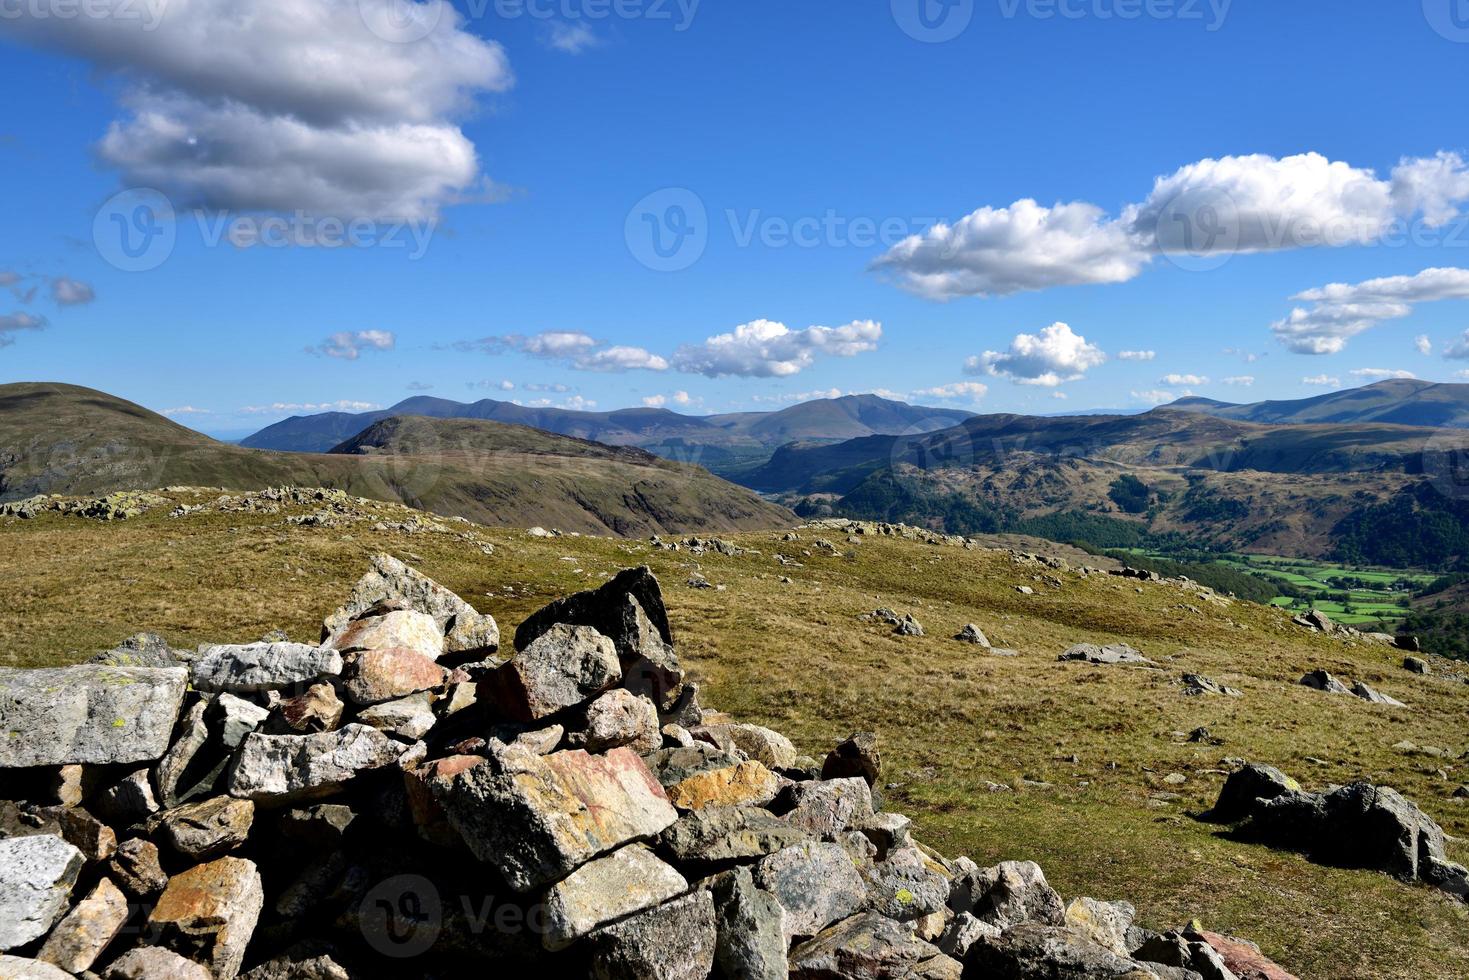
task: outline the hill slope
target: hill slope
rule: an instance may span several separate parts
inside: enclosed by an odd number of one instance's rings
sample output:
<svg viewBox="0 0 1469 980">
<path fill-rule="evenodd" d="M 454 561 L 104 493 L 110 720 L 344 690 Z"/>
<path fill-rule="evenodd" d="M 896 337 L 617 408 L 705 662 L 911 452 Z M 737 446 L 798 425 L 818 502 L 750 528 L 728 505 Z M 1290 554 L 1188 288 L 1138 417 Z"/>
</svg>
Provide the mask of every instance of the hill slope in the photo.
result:
<svg viewBox="0 0 1469 980">
<path fill-rule="evenodd" d="M 1353 389 L 1338 391 L 1303 399 L 1270 401 L 1248 404 L 1232 404 L 1204 398 L 1185 398 L 1170 404 L 1168 408 L 1194 412 L 1242 421 L 1271 424 L 1354 423 L 1374 422 L 1405 425 L 1456 428 L 1469 428 L 1469 384 L 1441 384 L 1409 379 L 1392 379 Z"/>
<path fill-rule="evenodd" d="M 140 629 L 161 628 L 176 646 L 249 640 L 276 628 L 307 642 L 378 551 L 398 555 L 495 616 L 507 632 L 549 600 L 596 584 L 626 566 L 648 563 L 663 582 L 681 662 L 700 682 L 702 703 L 787 733 L 800 751 L 818 758 L 855 730 L 880 733 L 885 793 L 893 809 L 914 817 L 913 837 L 948 854 L 967 853 L 984 867 L 1002 860 L 1036 860 L 1062 894 L 1135 901 L 1148 928 L 1166 929 L 1197 918 L 1208 928 L 1250 937 L 1298 977 L 1328 980 L 1459 980 L 1469 974 L 1469 925 L 1462 903 L 1376 873 L 1316 866 L 1298 855 L 1230 839 L 1190 816 L 1216 799 L 1230 757 L 1277 765 L 1312 789 L 1364 779 L 1397 788 L 1455 835 L 1450 857 L 1465 860 L 1469 810 L 1451 796 L 1463 779 L 1465 685 L 1445 675 L 1463 666 L 1435 660 L 1430 677 L 1404 671 L 1400 651 L 1299 630 L 1279 611 L 1243 602 L 1223 603 L 1175 583 L 1142 582 L 1045 565 L 1011 554 L 862 534 L 853 544 L 837 529 L 804 528 L 795 544 L 774 532 L 733 535 L 739 556 L 658 550 L 644 542 L 589 537 L 543 540 L 505 529 L 469 529 L 476 540 L 496 545 L 490 560 L 458 533 L 394 531 L 413 514 L 387 504 L 347 529 L 292 525 L 313 507 L 287 506 L 277 513 L 206 510 L 170 519 L 170 505 L 112 525 L 49 513 L 28 521 L 0 518 L 0 572 L 8 587 L 0 621 L 0 664 L 78 661 Z M 1057 653 L 1077 641 L 1131 643 L 1162 666 L 1150 670 L 1057 663 Z M 1296 681 L 1316 667 L 1371 686 L 1409 704 L 1395 709 L 1311 690 Z M 917 617 L 928 635 L 908 638 L 857 618 L 880 604 Z M 1241 698 L 1184 696 L 1181 674 L 1197 672 L 1243 692 Z M 970 621 L 1018 656 L 1000 657 L 949 638 Z M 682 584 L 694 569 L 727 590 L 694 590 Z M 1449 753 L 1437 758 L 1396 748 L 1404 740 Z M 1202 725 L 1223 744 L 1189 741 L 1185 734 Z M 171 493 L 178 503 L 207 503 L 209 494 Z M 775 552 L 798 555 L 803 567 L 777 564 Z"/>
<path fill-rule="evenodd" d="M 294 417 L 267 427 L 242 441 L 245 447 L 300 452 L 323 452 L 381 420 L 400 415 L 480 419 L 525 425 L 555 433 L 617 445 L 638 445 L 678 459 L 700 459 L 693 450 L 701 448 L 711 451 L 708 462 L 715 464 L 733 455 L 747 455 L 798 439 L 833 441 L 880 433 L 936 430 L 956 423 L 973 414 L 958 410 L 917 407 L 867 394 L 806 402 L 777 411 L 691 417 L 659 408 L 637 408 L 606 412 L 587 412 L 550 408 L 531 408 L 489 398 L 470 404 L 426 397 L 411 398 L 386 410 L 360 414 L 331 413 Z"/>
<path fill-rule="evenodd" d="M 252 489 L 283 485 L 322 486 L 373 499 L 406 503 L 445 516 L 459 516 L 481 523 L 634 534 L 777 526 L 790 520 L 787 512 L 694 466 L 675 464 L 644 453 L 492 422 L 407 419 L 381 424 L 331 455 L 265 452 L 216 442 L 129 402 L 85 388 L 52 384 L 0 385 L 0 502 L 43 493 L 81 494 L 182 485 Z"/>
</svg>

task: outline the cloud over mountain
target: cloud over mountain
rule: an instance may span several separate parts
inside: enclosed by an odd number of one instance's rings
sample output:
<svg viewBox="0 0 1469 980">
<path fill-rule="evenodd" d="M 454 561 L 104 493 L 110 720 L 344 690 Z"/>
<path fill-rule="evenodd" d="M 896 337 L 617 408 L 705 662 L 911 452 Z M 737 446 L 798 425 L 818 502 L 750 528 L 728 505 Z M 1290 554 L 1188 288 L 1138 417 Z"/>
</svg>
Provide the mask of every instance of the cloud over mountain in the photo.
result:
<svg viewBox="0 0 1469 980">
<path fill-rule="evenodd" d="M 712 377 L 785 377 L 797 374 L 813 365 L 822 356 L 847 358 L 875 350 L 882 336 L 882 325 L 873 321 L 856 321 L 840 327 L 815 326 L 794 330 L 781 323 L 762 319 L 738 326 L 732 332 L 714 336 L 699 344 L 681 346 L 673 355 L 672 362 L 676 370 Z"/>
<path fill-rule="evenodd" d="M 1081 380 L 1089 369 L 1105 362 L 1107 356 L 1101 349 L 1076 333 L 1065 322 L 1057 322 L 1034 334 L 1019 334 L 1012 341 L 1008 350 L 1002 352 L 988 351 L 965 362 L 965 373 L 1009 377 L 1017 384 L 1056 387 L 1066 382 Z"/>
</svg>

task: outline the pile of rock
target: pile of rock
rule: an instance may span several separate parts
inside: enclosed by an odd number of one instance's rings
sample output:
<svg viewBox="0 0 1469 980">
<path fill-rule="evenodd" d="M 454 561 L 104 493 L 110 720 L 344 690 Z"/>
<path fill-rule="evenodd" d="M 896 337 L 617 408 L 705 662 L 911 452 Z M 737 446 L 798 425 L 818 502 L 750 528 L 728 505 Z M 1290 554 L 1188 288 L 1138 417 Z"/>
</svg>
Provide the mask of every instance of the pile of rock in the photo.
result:
<svg viewBox="0 0 1469 980">
<path fill-rule="evenodd" d="M 104 496 L 84 498 L 66 498 L 59 495 L 37 495 L 16 501 L 0 503 L 0 517 L 17 517 L 23 519 L 32 519 L 42 513 L 53 512 L 90 519 L 107 521 L 124 520 L 138 516 L 158 506 L 166 505 L 169 501 L 151 492 L 139 491 L 118 491 Z"/>
<path fill-rule="evenodd" d="M 1305 853 L 1312 861 L 1337 866 L 1377 870 L 1406 881 L 1421 881 L 1469 901 L 1469 870 L 1447 859 L 1445 833 L 1435 821 L 1394 790 L 1361 782 L 1331 788 L 1322 793 L 1305 793 L 1298 783 L 1273 766 L 1250 764 L 1230 775 L 1213 809 L 1204 816 L 1214 822 L 1236 824 L 1239 837 Z"/>
<path fill-rule="evenodd" d="M 646 568 L 626 571 L 599 588 L 555 601 L 520 624 L 507 657 L 495 621 L 397 560 L 382 556 L 323 627 L 321 643 L 266 642 L 212 646 L 183 659 L 155 640 L 140 640 L 92 665 L 0 673 L 0 952 L 0 977 L 329 978 L 464 975 L 464 970 L 647 980 L 797 978 L 1107 977 L 1172 980 L 1285 975 L 1246 944 L 1197 930 L 1159 935 L 1135 927 L 1130 904 L 1061 900 L 1034 863 L 949 861 L 915 839 L 908 818 L 881 809 L 877 738 L 855 735 L 817 763 L 777 732 L 700 709 L 697 688 L 680 669 L 659 584 Z"/>
<path fill-rule="evenodd" d="M 1404 703 L 1381 693 L 1360 680 L 1349 687 L 1324 669 L 1318 669 L 1303 676 L 1299 683 L 1310 688 L 1332 694 L 1348 694 L 1372 703 L 1396 707 L 1404 707 Z"/>
</svg>

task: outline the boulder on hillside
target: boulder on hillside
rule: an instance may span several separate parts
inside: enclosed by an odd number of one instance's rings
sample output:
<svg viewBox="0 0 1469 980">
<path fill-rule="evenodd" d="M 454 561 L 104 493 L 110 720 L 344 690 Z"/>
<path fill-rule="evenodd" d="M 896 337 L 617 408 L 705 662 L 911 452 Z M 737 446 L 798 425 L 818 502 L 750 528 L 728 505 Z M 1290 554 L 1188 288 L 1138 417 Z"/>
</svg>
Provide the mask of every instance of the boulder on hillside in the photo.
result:
<svg viewBox="0 0 1469 980">
<path fill-rule="evenodd" d="M 1328 672 L 1323 669 L 1318 669 L 1303 676 L 1299 683 L 1310 688 L 1332 694 L 1351 694 L 1350 689 Z"/>
<path fill-rule="evenodd" d="M 1136 664 L 1152 664 L 1152 661 L 1143 656 L 1134 648 L 1126 644 L 1112 644 L 1104 646 L 1088 643 L 1080 643 L 1073 646 L 1059 656 L 1058 661 L 1078 661 L 1101 665 Z"/>
<path fill-rule="evenodd" d="M 1244 819 L 1254 811 L 1258 800 L 1269 800 L 1289 792 L 1298 792 L 1301 787 L 1297 782 L 1275 767 L 1261 764 L 1247 764 L 1227 778 L 1215 805 L 1205 816 L 1209 820 L 1221 823 L 1233 823 Z"/>
<path fill-rule="evenodd" d="M 420 612 L 433 617 L 443 633 L 445 652 L 452 654 L 493 653 L 499 646 L 499 630 L 494 617 L 480 613 L 459 596 L 391 556 L 380 554 L 371 558 L 372 568 L 355 585 L 346 603 L 323 621 L 322 636 L 324 641 L 340 631 L 352 621 L 377 608 L 395 606 Z"/>
<path fill-rule="evenodd" d="M 1351 693 L 1361 699 L 1372 703 L 1395 707 L 1405 707 L 1403 702 L 1383 694 L 1361 681 L 1356 681 L 1351 688 Z"/>
<path fill-rule="evenodd" d="M 187 668 L 116 667 L 85 665 L 35 670 L 0 669 L 0 730 L 24 733 L 25 737 L 0 738 L 0 768 L 65 765 L 152 762 L 165 754 L 188 682 Z"/>
<path fill-rule="evenodd" d="M 977 624 L 968 623 L 953 638 L 958 641 L 986 648 L 991 647 L 991 643 Z"/>
</svg>

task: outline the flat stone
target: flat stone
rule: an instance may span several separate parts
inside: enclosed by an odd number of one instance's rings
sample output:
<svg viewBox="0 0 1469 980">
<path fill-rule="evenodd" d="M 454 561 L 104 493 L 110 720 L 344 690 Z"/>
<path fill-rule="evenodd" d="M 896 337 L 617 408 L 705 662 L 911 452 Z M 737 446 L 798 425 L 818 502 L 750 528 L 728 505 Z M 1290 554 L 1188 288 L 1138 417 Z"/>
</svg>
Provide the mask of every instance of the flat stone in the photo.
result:
<svg viewBox="0 0 1469 980">
<path fill-rule="evenodd" d="M 450 673 L 430 658 L 407 648 L 386 648 L 347 654 L 341 690 L 349 701 L 360 706 L 373 705 L 444 686 Z"/>
<path fill-rule="evenodd" d="M 541 756 L 515 746 L 499 749 L 492 747 L 487 760 L 455 775 L 446 788 L 434 783 L 451 823 L 477 857 L 495 866 L 514 890 L 523 891 L 560 879 L 590 859 L 631 842 L 654 837 L 675 822 L 678 814 L 642 760 L 627 748 L 616 748 L 599 757 L 575 749 Z"/>
<path fill-rule="evenodd" d="M 155 946 L 145 946 L 128 951 L 112 963 L 104 975 L 106 980 L 213 980 L 210 971 L 203 966 L 166 949 Z"/>
<path fill-rule="evenodd" d="M 51 963 L 73 974 L 88 970 L 122 929 L 129 915 L 128 898 L 105 876 L 97 884 L 91 892 L 57 924 L 38 953 L 37 959 Z"/>
<path fill-rule="evenodd" d="M 902 925 L 874 912 L 864 912 L 841 921 L 791 950 L 789 976 L 794 980 L 859 980 L 877 977 L 908 977 L 919 963 L 941 955 L 936 947 L 919 939 Z"/>
<path fill-rule="evenodd" d="M 326 645 L 343 653 L 380 649 L 402 648 L 412 650 L 435 661 L 444 655 L 445 641 L 443 632 L 434 618 L 416 610 L 406 609 L 390 611 L 381 615 L 364 617 L 350 622 L 328 640 Z"/>
<path fill-rule="evenodd" d="M 322 638 L 326 639 L 337 633 L 353 621 L 377 607 L 400 606 L 433 616 L 444 636 L 445 653 L 493 652 L 499 645 L 499 629 L 493 617 L 480 613 L 456 594 L 389 555 L 379 554 L 370 559 L 372 567 L 355 585 L 346 603 L 324 620 Z"/>
<path fill-rule="evenodd" d="M 807 831 L 816 836 L 834 836 L 865 821 L 874 815 L 871 791 L 866 781 L 858 776 L 840 779 L 797 783 L 791 791 L 795 806 L 786 815 L 786 819 L 791 825 Z"/>
<path fill-rule="evenodd" d="M 50 834 L 0 839 L 0 952 L 23 946 L 45 935 L 67 911 L 71 891 L 84 864 L 84 857 L 78 849 L 59 837 Z"/>
<path fill-rule="evenodd" d="M 307 800 L 328 796 L 342 789 L 361 773 L 382 768 L 396 762 L 406 748 L 381 732 L 363 725 L 351 724 L 338 731 L 307 735 L 249 735 L 240 750 L 228 777 L 230 795 L 271 805 Z"/>
<path fill-rule="evenodd" d="M 208 967 L 218 980 L 229 980 L 238 973 L 263 906 L 264 894 L 260 875 L 251 861 L 233 857 L 223 857 L 209 863 L 193 867 L 172 878 L 148 918 L 148 926 L 161 944 L 185 953 L 192 959 Z"/>
<path fill-rule="evenodd" d="M 308 684 L 339 675 L 343 666 L 342 656 L 333 649 L 296 643 L 257 643 L 244 645 L 219 645 L 208 647 L 192 666 L 193 684 L 200 691 L 238 694 L 280 690 Z"/>
<path fill-rule="evenodd" d="M 758 806 L 709 806 L 684 815 L 663 833 L 659 843 L 679 862 L 723 862 L 763 857 L 809 839 L 809 834 L 792 826 L 781 818 Z"/>
<path fill-rule="evenodd" d="M 657 750 L 663 744 L 657 708 L 651 700 L 623 689 L 614 689 L 603 694 L 587 707 L 584 746 L 589 752 L 599 752 L 625 745 L 641 755 Z"/>
<path fill-rule="evenodd" d="M 434 699 L 430 692 L 425 691 L 403 698 L 381 703 L 365 709 L 356 716 L 355 722 L 412 741 L 422 738 L 432 729 L 438 720 L 433 709 Z"/>
<path fill-rule="evenodd" d="M 206 861 L 222 855 L 242 845 L 248 838 L 254 817 L 255 805 L 251 800 L 217 797 L 197 803 L 188 804 L 166 811 L 159 816 L 159 835 L 177 853 L 195 863 Z"/>
<path fill-rule="evenodd" d="M 34 670 L 0 669 L 0 768 L 81 764 L 111 764 L 155 761 L 166 752 L 189 678 L 186 668 L 115 667 L 84 665 Z"/>
<path fill-rule="evenodd" d="M 713 880 L 710 889 L 715 902 L 717 934 L 716 961 L 723 976 L 745 980 L 784 980 L 788 975 L 785 911 L 773 894 L 757 887 L 749 867 L 738 867 Z"/>
<path fill-rule="evenodd" d="M 707 980 L 714 966 L 717 936 L 714 900 L 707 890 L 698 890 L 599 930 L 593 937 L 592 975 L 595 980 Z"/>
<path fill-rule="evenodd" d="M 809 842 L 791 846 L 763 859 L 756 865 L 753 873 L 756 884 L 774 895 L 786 913 L 785 934 L 787 940 L 799 936 L 813 936 L 834 922 L 852 915 L 860 909 L 867 898 L 867 889 L 851 859 L 839 844 Z"/>
<path fill-rule="evenodd" d="M 545 631 L 479 685 L 479 699 L 493 704 L 506 719 L 521 722 L 535 721 L 587 702 L 620 682 L 623 676 L 613 641 L 590 627 L 558 624 Z"/>
<path fill-rule="evenodd" d="M 1242 692 L 1221 684 L 1210 678 L 1194 673 L 1185 673 L 1182 678 L 1185 694 L 1194 696 L 1205 695 L 1215 695 L 1233 697 L 1242 697 Z"/>
<path fill-rule="evenodd" d="M 771 802 L 780 791 L 780 778 L 759 762 L 747 761 L 731 766 L 693 775 L 667 788 L 668 799 L 681 810 L 698 810 L 708 806 L 724 806 L 761 805 Z"/>
<path fill-rule="evenodd" d="M 632 845 L 583 865 L 550 888 L 546 897 L 546 931 L 543 936 L 543 946 L 552 951 L 562 949 L 600 926 L 662 903 L 686 891 L 689 883 L 677 871 L 657 858 L 644 846 Z"/>
</svg>

